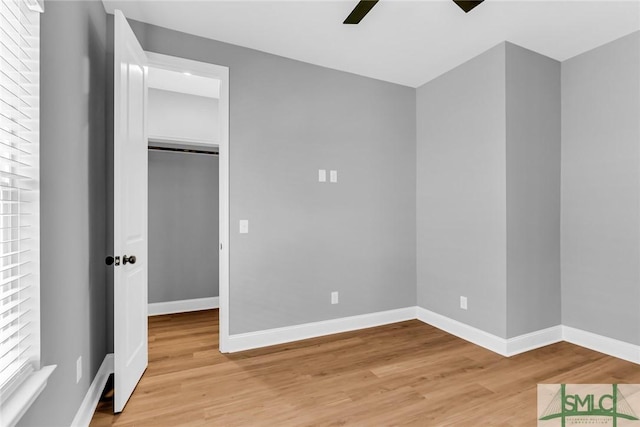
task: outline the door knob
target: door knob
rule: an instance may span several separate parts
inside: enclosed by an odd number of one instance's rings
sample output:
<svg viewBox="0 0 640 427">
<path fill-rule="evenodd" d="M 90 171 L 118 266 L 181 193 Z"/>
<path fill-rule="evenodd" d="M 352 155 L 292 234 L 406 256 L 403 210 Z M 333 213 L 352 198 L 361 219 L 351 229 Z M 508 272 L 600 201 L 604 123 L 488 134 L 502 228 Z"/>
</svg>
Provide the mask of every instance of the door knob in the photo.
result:
<svg viewBox="0 0 640 427">
<path fill-rule="evenodd" d="M 126 265 L 127 263 L 134 264 L 136 263 L 136 257 L 133 255 L 129 256 L 125 255 L 123 257 L 123 264 Z"/>
</svg>

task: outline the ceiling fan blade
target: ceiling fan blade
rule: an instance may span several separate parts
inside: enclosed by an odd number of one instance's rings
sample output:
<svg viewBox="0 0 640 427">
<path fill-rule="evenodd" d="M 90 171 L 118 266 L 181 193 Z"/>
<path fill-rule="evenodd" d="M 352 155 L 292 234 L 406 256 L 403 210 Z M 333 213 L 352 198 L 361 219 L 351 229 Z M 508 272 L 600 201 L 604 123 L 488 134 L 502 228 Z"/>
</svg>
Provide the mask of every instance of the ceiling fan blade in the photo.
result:
<svg viewBox="0 0 640 427">
<path fill-rule="evenodd" d="M 345 20 L 342 24 L 358 24 L 367 14 L 375 5 L 379 0 L 361 0 Z"/>
<path fill-rule="evenodd" d="M 466 13 L 467 13 L 483 2 L 484 0 L 469 1 L 457 0 L 452 0 Z"/>
</svg>

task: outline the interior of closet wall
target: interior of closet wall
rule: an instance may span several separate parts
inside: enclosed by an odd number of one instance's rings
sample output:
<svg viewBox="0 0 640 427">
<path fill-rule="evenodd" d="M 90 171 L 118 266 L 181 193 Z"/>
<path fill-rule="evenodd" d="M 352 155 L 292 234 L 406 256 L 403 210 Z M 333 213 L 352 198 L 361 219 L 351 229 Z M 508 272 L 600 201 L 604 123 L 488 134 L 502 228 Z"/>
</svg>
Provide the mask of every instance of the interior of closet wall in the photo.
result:
<svg viewBox="0 0 640 427">
<path fill-rule="evenodd" d="M 205 148 L 195 144 L 213 144 L 218 131 L 218 99 L 154 88 L 150 88 L 148 101 L 149 165 L 149 304 L 218 297 L 218 244 L 219 240 L 218 199 L 218 155 L 193 150 L 217 151 L 210 146 Z M 166 147 L 181 147 L 192 151 L 167 150 Z M 165 148 L 161 150 L 153 147 Z"/>
</svg>

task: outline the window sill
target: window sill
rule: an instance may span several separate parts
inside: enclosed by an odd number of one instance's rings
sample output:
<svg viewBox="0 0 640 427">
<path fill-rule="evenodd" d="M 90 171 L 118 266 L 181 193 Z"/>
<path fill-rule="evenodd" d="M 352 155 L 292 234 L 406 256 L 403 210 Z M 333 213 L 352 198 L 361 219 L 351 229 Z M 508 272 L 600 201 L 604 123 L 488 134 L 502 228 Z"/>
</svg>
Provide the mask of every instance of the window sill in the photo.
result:
<svg viewBox="0 0 640 427">
<path fill-rule="evenodd" d="M 56 367 L 56 365 L 50 365 L 42 368 L 34 373 L 12 393 L 8 399 L 1 404 L 0 409 L 1 416 L 0 419 L 0 425 L 11 427 L 15 426 L 20 419 L 26 412 L 46 386 L 49 377 Z"/>
</svg>

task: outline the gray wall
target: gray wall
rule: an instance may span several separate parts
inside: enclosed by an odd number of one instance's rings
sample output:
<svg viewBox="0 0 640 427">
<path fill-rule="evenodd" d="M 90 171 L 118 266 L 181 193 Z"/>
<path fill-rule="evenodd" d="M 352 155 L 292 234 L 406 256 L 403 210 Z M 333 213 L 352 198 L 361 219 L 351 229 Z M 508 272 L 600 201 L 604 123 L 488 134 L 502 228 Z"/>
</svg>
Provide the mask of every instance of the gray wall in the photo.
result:
<svg viewBox="0 0 640 427">
<path fill-rule="evenodd" d="M 560 324 L 561 319 L 560 292 L 560 63 L 510 43 L 503 43 L 417 89 L 417 281 L 419 306 L 504 338 L 508 338 Z M 459 296 L 468 297 L 468 311 L 460 308 Z"/>
<path fill-rule="evenodd" d="M 507 338 L 513 337 L 561 324 L 560 281 L 560 143 L 561 136 L 560 109 L 560 62 L 507 42 L 506 47 L 506 127 L 507 255 Z"/>
<path fill-rule="evenodd" d="M 562 64 L 562 310 L 563 324 L 631 343 L 640 344 L 640 162 L 640 32 L 628 36 L 568 60 Z"/>
<path fill-rule="evenodd" d="M 506 135 L 505 94 L 505 45 L 503 43 L 417 89 L 417 279 L 418 305 L 427 309 L 502 337 L 506 337 L 506 225 L 505 142 Z M 468 311 L 459 308 L 460 295 L 468 296 Z"/>
<path fill-rule="evenodd" d="M 218 206 L 218 156 L 158 151 L 149 150 L 149 222 L 148 226 L 149 246 L 149 303 L 173 301 L 218 296 L 218 237 L 219 233 Z"/>
<path fill-rule="evenodd" d="M 132 26 L 145 50 L 228 66 L 230 70 L 230 174 L 231 258 L 230 331 L 234 334 L 399 308 L 416 305 L 415 227 L 415 93 L 413 89 L 291 60 L 249 49 L 197 37 L 133 21 Z M 339 184 L 317 183 L 319 168 L 339 170 Z M 249 219 L 250 234 L 238 235 L 239 219 Z M 340 305 L 330 305 L 330 291 L 340 291 Z"/>
<path fill-rule="evenodd" d="M 47 2 L 46 10 L 41 19 L 41 212 L 41 350 L 43 365 L 57 365 L 45 389 L 19 423 L 23 426 L 69 426 L 106 354 L 105 295 L 106 197 L 105 192 L 106 156 L 105 139 L 105 82 L 107 70 L 105 61 L 106 18 L 103 6 L 98 2 Z M 83 377 L 76 385 L 76 360 L 80 355 L 83 361 Z"/>
</svg>

